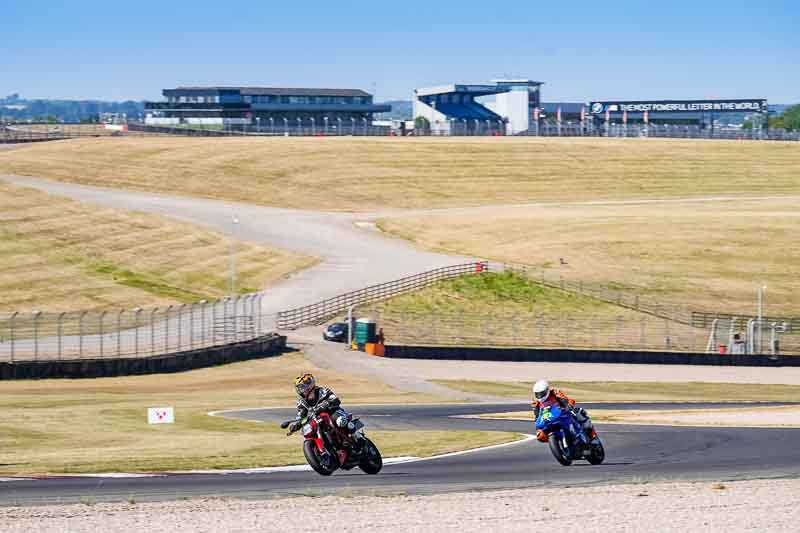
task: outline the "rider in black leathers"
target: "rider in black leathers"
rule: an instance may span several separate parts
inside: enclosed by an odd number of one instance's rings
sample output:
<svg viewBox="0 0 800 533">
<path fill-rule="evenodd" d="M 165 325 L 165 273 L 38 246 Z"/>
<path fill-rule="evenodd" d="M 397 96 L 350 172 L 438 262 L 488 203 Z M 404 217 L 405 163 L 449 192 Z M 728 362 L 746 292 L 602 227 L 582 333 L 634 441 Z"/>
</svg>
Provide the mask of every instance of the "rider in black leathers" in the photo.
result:
<svg viewBox="0 0 800 533">
<path fill-rule="evenodd" d="M 301 426 L 301 420 L 307 417 L 310 412 L 325 412 L 329 414 L 333 423 L 339 427 L 345 428 L 353 437 L 357 445 L 363 437 L 357 430 L 357 425 L 352 422 L 349 414 L 341 406 L 341 401 L 331 389 L 317 386 L 313 374 L 306 373 L 295 379 L 295 388 L 298 395 L 296 420 L 289 427 L 290 432 L 297 431 Z"/>
</svg>

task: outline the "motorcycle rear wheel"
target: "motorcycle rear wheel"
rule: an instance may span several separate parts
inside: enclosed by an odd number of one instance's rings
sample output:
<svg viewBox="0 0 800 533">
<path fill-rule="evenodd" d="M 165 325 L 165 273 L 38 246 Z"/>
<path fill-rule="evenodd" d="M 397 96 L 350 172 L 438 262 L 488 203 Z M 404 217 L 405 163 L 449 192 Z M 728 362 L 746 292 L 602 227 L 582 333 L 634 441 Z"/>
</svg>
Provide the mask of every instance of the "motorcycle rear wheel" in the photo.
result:
<svg viewBox="0 0 800 533">
<path fill-rule="evenodd" d="M 379 450 L 371 440 L 365 437 L 364 449 L 363 456 L 359 464 L 359 468 L 366 473 L 372 475 L 377 474 L 382 468 L 382 457 Z"/>
<path fill-rule="evenodd" d="M 329 453 L 322 454 L 321 455 L 313 441 L 306 440 L 303 444 L 303 450 L 305 458 L 314 471 L 323 476 L 330 476 L 339 466 L 338 458 Z"/>
<path fill-rule="evenodd" d="M 587 459 L 590 464 L 595 465 L 599 465 L 604 461 L 605 457 L 605 452 L 602 443 L 598 443 L 597 445 L 592 445 L 591 452 Z"/>
<path fill-rule="evenodd" d="M 551 434 L 548 439 L 549 448 L 556 459 L 562 466 L 569 466 L 572 462 L 571 454 L 569 450 L 564 448 L 557 435 Z"/>
</svg>

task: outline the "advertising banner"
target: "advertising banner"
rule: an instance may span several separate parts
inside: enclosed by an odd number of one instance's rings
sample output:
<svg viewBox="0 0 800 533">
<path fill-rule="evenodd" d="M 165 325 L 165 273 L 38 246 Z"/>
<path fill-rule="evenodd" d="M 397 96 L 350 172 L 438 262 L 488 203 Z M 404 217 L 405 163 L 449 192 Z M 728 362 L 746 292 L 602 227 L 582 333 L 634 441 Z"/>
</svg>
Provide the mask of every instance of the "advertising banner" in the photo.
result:
<svg viewBox="0 0 800 533">
<path fill-rule="evenodd" d="M 645 113 L 711 112 L 715 113 L 734 112 L 768 112 L 767 99 L 739 99 L 735 100 L 690 100 L 636 101 L 622 101 L 590 102 L 590 114 L 599 115 L 605 113 Z"/>
</svg>

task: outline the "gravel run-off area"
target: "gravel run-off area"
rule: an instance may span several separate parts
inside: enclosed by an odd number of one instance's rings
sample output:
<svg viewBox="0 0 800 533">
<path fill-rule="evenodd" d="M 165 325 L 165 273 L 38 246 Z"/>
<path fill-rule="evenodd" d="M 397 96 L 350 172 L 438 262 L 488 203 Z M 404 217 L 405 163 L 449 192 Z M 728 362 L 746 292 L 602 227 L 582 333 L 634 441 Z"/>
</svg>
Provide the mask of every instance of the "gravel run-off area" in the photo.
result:
<svg viewBox="0 0 800 533">
<path fill-rule="evenodd" d="M 120 532 L 124 531 L 173 532 L 279 532 L 308 529 L 343 532 L 431 531 L 442 532 L 486 531 L 521 532 L 548 530 L 659 532 L 712 531 L 796 531 L 800 518 L 797 496 L 800 492 L 800 479 L 755 480 L 754 481 L 632 484 L 570 488 L 540 488 L 486 492 L 453 493 L 425 496 L 384 495 L 306 496 L 261 500 L 205 499 L 137 504 L 133 499 L 121 504 L 81 504 L 66 506 L 14 507 L 0 508 L 0 523 L 5 533 L 40 532 Z"/>
</svg>

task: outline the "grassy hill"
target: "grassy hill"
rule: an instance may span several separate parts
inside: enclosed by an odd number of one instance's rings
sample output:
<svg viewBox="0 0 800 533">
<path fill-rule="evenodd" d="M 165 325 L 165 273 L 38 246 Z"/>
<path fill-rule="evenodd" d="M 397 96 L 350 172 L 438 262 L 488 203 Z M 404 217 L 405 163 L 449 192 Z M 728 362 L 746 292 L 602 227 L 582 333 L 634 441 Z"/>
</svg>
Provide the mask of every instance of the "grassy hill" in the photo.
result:
<svg viewBox="0 0 800 533">
<path fill-rule="evenodd" d="M 632 199 L 718 195 L 763 195 L 800 194 L 800 152 L 796 143 L 780 143 L 647 139 L 505 138 L 342 138 L 132 138 L 86 139 L 40 144 L 0 153 L 0 172 L 37 176 L 79 183 L 300 208 L 365 211 L 383 208 L 425 208 L 537 202 Z"/>
<path fill-rule="evenodd" d="M 69 311 L 116 307 L 125 309 L 221 298 L 228 294 L 228 238 L 224 235 L 155 215 L 92 206 L 0 181 L 0 309 L 4 311 Z M 240 243 L 237 252 L 239 291 L 252 291 L 266 287 L 293 271 L 313 264 L 313 258 L 249 243 Z"/>
</svg>

